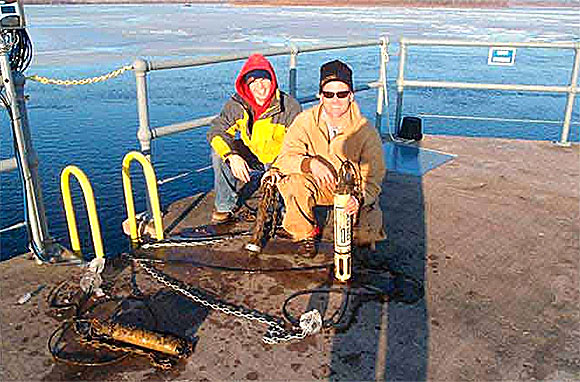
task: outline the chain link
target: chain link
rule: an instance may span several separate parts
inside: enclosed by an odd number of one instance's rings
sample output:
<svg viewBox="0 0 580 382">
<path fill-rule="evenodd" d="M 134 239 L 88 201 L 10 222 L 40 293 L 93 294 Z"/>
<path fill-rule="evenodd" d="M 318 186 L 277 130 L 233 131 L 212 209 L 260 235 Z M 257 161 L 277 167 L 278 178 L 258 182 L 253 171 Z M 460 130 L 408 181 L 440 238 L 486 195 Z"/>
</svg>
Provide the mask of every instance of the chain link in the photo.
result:
<svg viewBox="0 0 580 382">
<path fill-rule="evenodd" d="M 191 240 L 183 239 L 185 240 L 170 239 L 162 241 L 157 242 L 145 243 L 139 247 L 142 249 L 151 249 L 167 247 L 188 247 L 207 246 L 208 244 L 224 242 L 225 238 L 210 238 L 206 240 Z"/>
<path fill-rule="evenodd" d="M 104 75 L 99 76 L 90 78 L 73 80 L 65 80 L 53 79 L 46 77 L 35 75 L 25 77 L 29 80 L 35 81 L 47 85 L 47 84 L 63 86 L 86 85 L 105 81 L 116 77 L 120 75 L 129 70 L 133 70 L 132 66 L 127 65 L 122 67 Z"/>
<path fill-rule="evenodd" d="M 221 243 L 234 237 L 248 236 L 251 233 L 247 232 L 238 232 L 235 233 L 224 235 L 209 237 L 204 239 L 198 238 L 189 238 L 176 236 L 169 238 L 165 240 L 155 242 L 145 243 L 140 246 L 141 249 L 151 249 L 169 247 L 187 247 L 208 246 L 206 245 Z"/>
<path fill-rule="evenodd" d="M 241 307 L 209 296 L 198 296 L 180 282 L 172 279 L 144 261 L 137 259 L 132 259 L 148 274 L 156 281 L 165 286 L 210 309 L 220 311 L 226 314 L 259 322 L 268 326 L 267 332 L 263 335 L 263 341 L 268 344 L 278 344 L 278 343 L 304 339 L 307 335 L 316 333 L 320 329 L 321 324 L 317 328 L 315 324 L 310 326 L 303 325 L 299 328 L 293 328 L 287 331 L 283 326 L 283 322 L 260 312 Z M 319 321 L 321 322 L 320 313 L 316 310 L 304 314 L 317 316 Z"/>
</svg>

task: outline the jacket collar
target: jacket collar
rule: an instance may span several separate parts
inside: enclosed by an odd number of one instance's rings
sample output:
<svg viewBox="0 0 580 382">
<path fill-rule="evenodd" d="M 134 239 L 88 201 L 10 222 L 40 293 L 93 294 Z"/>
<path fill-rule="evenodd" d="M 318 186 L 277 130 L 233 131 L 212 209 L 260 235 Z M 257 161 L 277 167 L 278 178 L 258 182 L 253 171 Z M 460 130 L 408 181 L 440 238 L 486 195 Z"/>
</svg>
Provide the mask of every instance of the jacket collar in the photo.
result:
<svg viewBox="0 0 580 382">
<path fill-rule="evenodd" d="M 338 133 L 338 136 L 343 135 L 350 135 L 361 129 L 361 127 L 367 123 L 367 119 L 361 114 L 360 109 L 356 101 L 352 101 L 348 111 L 348 115 L 346 127 Z M 322 132 L 328 139 L 328 130 L 325 122 L 323 116 L 323 109 L 322 104 L 318 104 L 314 109 L 314 117 L 316 125 L 320 128 Z"/>
</svg>

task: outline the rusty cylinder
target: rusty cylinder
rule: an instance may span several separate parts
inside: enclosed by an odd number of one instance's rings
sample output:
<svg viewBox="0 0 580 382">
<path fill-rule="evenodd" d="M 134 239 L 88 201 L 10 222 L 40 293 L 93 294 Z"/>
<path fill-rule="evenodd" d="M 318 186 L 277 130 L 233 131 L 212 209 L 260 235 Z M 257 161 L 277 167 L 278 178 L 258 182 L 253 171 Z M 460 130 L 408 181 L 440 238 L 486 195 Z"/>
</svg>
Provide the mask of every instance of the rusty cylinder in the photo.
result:
<svg viewBox="0 0 580 382">
<path fill-rule="evenodd" d="M 142 348 L 159 352 L 176 357 L 187 357 L 191 352 L 191 346 L 186 340 L 170 334 L 154 332 L 140 328 L 135 328 L 126 326 L 119 323 L 102 323 L 97 320 L 92 320 L 92 324 L 93 334 L 97 336 L 105 336 L 119 342 L 131 344 Z"/>
</svg>

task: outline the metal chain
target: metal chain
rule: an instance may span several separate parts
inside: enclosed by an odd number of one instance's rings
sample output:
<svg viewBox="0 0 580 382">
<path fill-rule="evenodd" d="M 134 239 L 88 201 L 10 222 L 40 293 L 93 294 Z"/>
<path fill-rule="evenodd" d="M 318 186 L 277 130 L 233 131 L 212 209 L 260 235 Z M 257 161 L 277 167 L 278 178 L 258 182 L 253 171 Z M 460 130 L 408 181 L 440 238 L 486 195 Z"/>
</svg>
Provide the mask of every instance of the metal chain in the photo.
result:
<svg viewBox="0 0 580 382">
<path fill-rule="evenodd" d="M 181 238 L 177 236 L 160 241 L 155 242 L 145 243 L 140 246 L 141 249 L 151 249 L 169 247 L 189 247 L 206 246 L 212 244 L 221 243 L 235 236 L 246 236 L 251 233 L 242 231 L 240 232 L 223 235 L 218 236 L 208 237 L 204 239 L 188 238 Z"/>
<path fill-rule="evenodd" d="M 208 244 L 224 242 L 225 238 L 208 238 L 210 239 L 197 241 L 193 240 L 182 240 L 170 239 L 162 241 L 149 243 L 145 243 L 139 247 L 142 249 L 151 249 L 169 247 L 188 247 L 207 246 Z"/>
<path fill-rule="evenodd" d="M 36 75 L 28 76 L 27 75 L 26 79 L 38 82 L 46 85 L 48 84 L 64 86 L 83 85 L 91 84 L 108 80 L 116 77 L 120 75 L 129 70 L 133 70 L 132 66 L 127 65 L 122 67 L 104 75 L 99 76 L 90 78 L 73 80 L 65 80 L 53 79 L 46 77 Z"/>
<path fill-rule="evenodd" d="M 316 333 L 320 328 L 315 325 L 307 326 L 306 325 L 290 330 L 285 329 L 282 322 L 257 311 L 252 310 L 239 306 L 211 297 L 213 301 L 209 301 L 209 296 L 199 296 L 195 294 L 180 282 L 172 279 L 167 275 L 159 271 L 142 260 L 136 259 L 132 259 L 142 268 L 155 280 L 196 302 L 208 308 L 232 315 L 252 321 L 257 321 L 268 326 L 267 332 L 263 337 L 264 343 L 273 344 L 304 339 L 307 335 Z M 320 314 L 316 311 L 312 311 L 305 314 L 317 315 L 317 321 L 321 321 Z"/>
<path fill-rule="evenodd" d="M 208 237 L 203 240 L 200 238 L 191 238 L 175 236 L 160 241 L 146 242 L 140 245 L 139 248 L 147 250 L 148 249 L 175 247 L 191 247 L 204 246 L 215 243 L 221 243 L 234 236 L 244 236 L 249 235 L 252 233 L 243 231 L 218 236 Z M 207 200 L 209 193 L 205 192 L 198 201 L 196 205 L 193 209 L 189 211 L 189 214 L 193 214 L 196 210 L 200 209 L 204 202 Z M 145 220 L 145 224 L 149 224 L 149 222 Z"/>
</svg>

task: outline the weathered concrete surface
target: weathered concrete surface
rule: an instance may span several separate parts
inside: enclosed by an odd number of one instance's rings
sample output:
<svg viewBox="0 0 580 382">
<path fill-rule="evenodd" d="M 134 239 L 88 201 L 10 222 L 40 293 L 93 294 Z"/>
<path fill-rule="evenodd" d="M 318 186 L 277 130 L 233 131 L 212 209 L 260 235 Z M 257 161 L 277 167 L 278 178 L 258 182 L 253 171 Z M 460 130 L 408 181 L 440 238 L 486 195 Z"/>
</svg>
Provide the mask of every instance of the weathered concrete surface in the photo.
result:
<svg viewBox="0 0 580 382">
<path fill-rule="evenodd" d="M 83 269 L 76 267 L 38 266 L 23 256 L 0 263 L 1 328 L 1 381 L 62 380 L 378 380 L 580 380 L 579 244 L 580 240 L 579 190 L 580 162 L 578 145 L 565 149 L 543 142 L 428 136 L 420 145 L 458 155 L 455 159 L 419 178 L 389 172 L 382 197 L 388 240 L 378 247 L 378 253 L 364 264 L 370 266 L 386 265 L 424 283 L 425 297 L 416 304 L 365 302 L 354 313 L 354 320 L 348 330 L 328 330 L 299 342 L 285 345 L 267 345 L 260 342 L 265 326 L 218 312 L 207 312 L 163 289 L 138 269 L 135 283 L 149 300 L 145 309 L 139 300 L 125 310 L 144 317 L 155 327 L 199 338 L 193 355 L 170 372 L 155 371 L 144 357 L 131 357 L 117 364 L 99 368 L 72 366 L 54 361 L 46 348 L 48 338 L 61 322 L 48 308 L 45 300 L 53 286 L 67 279 L 77 284 Z M 209 249 L 160 249 L 146 255 L 169 259 L 187 259 L 231 267 L 288 269 L 262 273 L 217 270 L 180 263 L 158 265 L 159 269 L 183 281 L 212 292 L 232 302 L 279 316 L 283 301 L 294 291 L 329 285 L 328 270 L 293 271 L 288 268 L 309 264 L 280 249 L 281 255 L 267 254 L 251 260 L 239 250 L 244 240 L 233 239 Z M 194 209 L 196 197 L 173 204 L 165 216 L 165 226 L 176 232 L 208 220 L 210 198 L 205 199 Z M 121 263 L 107 270 L 105 288 L 109 295 L 128 296 L 131 290 L 131 268 Z M 298 298 L 290 307 L 296 316 L 308 307 L 317 307 L 330 315 L 339 305 L 341 296 L 334 294 L 325 300 L 322 296 Z M 25 305 L 13 305 L 20 296 L 41 284 L 48 286 Z M 98 304 L 93 313 L 103 316 L 111 312 L 116 302 Z M 330 261 L 329 253 L 316 258 L 314 262 L 322 265 Z"/>
</svg>

